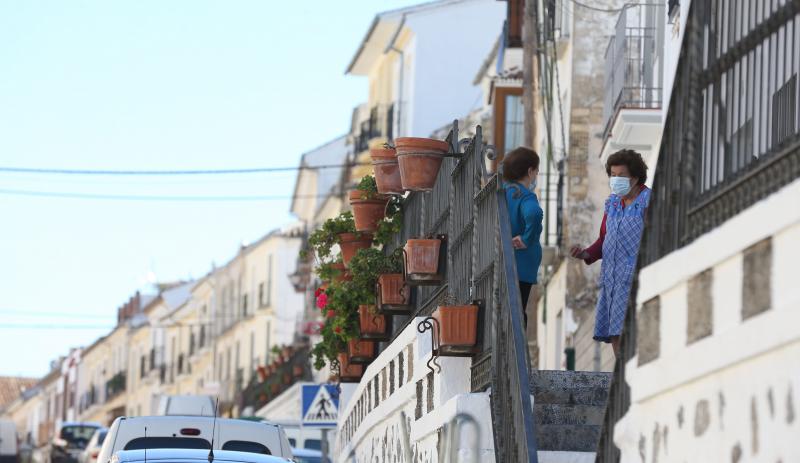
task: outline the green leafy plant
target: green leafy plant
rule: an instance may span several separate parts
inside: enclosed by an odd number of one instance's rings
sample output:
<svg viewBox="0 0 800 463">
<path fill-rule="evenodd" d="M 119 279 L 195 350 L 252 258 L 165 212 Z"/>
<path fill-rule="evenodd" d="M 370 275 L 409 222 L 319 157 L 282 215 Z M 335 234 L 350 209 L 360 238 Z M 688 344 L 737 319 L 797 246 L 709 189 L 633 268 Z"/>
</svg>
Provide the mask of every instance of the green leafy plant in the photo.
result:
<svg viewBox="0 0 800 463">
<path fill-rule="evenodd" d="M 341 255 L 339 256 L 332 261 L 328 262 L 324 262 L 319 265 L 315 268 L 315 272 L 322 281 L 328 282 L 332 281 L 341 275 L 342 270 L 340 267 L 342 263 Z"/>
<path fill-rule="evenodd" d="M 392 242 L 393 238 L 402 230 L 403 222 L 402 199 L 398 196 L 391 197 L 387 206 L 387 212 L 386 217 L 379 222 L 374 237 L 375 243 L 384 246 Z"/>
<path fill-rule="evenodd" d="M 344 233 L 356 233 L 355 224 L 351 211 L 347 211 L 342 213 L 338 216 L 325 221 L 320 228 L 311 233 L 308 240 L 309 247 L 314 250 L 318 258 L 324 261 L 328 260 L 332 257 L 331 252 L 332 247 L 338 243 L 339 237 L 338 235 Z"/>
<path fill-rule="evenodd" d="M 363 176 L 356 187 L 356 191 L 361 191 L 360 199 L 372 199 L 381 196 L 378 192 L 377 184 L 373 175 L 367 175 Z"/>
<path fill-rule="evenodd" d="M 386 273 L 398 273 L 402 272 L 402 249 L 398 248 L 394 252 L 387 254 L 377 248 L 360 249 L 350 262 L 350 271 L 353 277 L 352 281 L 359 291 L 369 292 L 372 296 L 371 304 L 374 300 L 374 295 L 375 285 L 379 276 Z"/>
</svg>

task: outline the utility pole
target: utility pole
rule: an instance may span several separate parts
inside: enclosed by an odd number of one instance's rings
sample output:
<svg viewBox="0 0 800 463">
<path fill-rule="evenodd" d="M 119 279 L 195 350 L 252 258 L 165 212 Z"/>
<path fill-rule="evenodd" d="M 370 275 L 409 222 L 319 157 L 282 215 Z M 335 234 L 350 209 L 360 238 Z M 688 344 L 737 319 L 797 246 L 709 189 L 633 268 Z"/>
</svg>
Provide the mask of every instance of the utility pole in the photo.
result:
<svg viewBox="0 0 800 463">
<path fill-rule="evenodd" d="M 522 29 L 523 53 L 523 105 L 526 118 L 524 128 L 524 141 L 526 146 L 536 149 L 534 145 L 537 133 L 536 120 L 536 104 L 535 97 L 538 84 L 538 25 L 538 0 L 525 0 Z"/>
</svg>

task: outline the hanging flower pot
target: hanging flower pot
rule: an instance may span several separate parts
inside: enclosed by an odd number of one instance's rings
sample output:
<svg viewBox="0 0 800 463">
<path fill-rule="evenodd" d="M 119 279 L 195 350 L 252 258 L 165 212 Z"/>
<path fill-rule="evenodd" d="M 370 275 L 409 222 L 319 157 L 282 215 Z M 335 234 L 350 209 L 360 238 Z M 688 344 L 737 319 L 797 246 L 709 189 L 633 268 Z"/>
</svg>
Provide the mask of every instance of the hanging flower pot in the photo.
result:
<svg viewBox="0 0 800 463">
<path fill-rule="evenodd" d="M 339 235 L 339 243 L 341 250 L 343 265 L 346 266 L 359 249 L 362 249 L 371 247 L 373 237 L 371 234 L 363 233 L 343 233 Z"/>
<path fill-rule="evenodd" d="M 404 247 L 405 270 L 407 274 L 417 274 L 432 275 L 438 273 L 439 259 L 439 254 L 441 243 L 440 239 L 408 239 Z"/>
<path fill-rule="evenodd" d="M 283 384 L 285 385 L 289 385 L 291 382 L 291 377 L 288 373 L 284 373 L 283 378 Z"/>
<path fill-rule="evenodd" d="M 262 403 L 267 401 L 267 397 L 266 394 L 262 393 L 259 396 L 259 402 L 263 402 Z"/>
<path fill-rule="evenodd" d="M 267 371 L 265 367 L 263 366 L 258 366 L 257 369 L 260 383 L 261 382 L 265 381 L 267 376 Z"/>
<path fill-rule="evenodd" d="M 332 278 L 333 281 L 338 282 L 344 281 L 352 279 L 352 276 L 347 271 L 344 262 L 337 262 L 329 264 L 334 275 Z M 323 306 L 319 308 L 324 308 Z"/>
<path fill-rule="evenodd" d="M 294 377 L 301 377 L 303 374 L 303 367 L 299 365 L 297 365 L 293 367 L 293 373 Z"/>
<path fill-rule="evenodd" d="M 381 194 L 371 197 L 365 192 L 361 190 L 353 190 L 349 192 L 349 201 L 352 207 L 355 225 L 356 230 L 360 232 L 374 232 L 377 228 L 378 224 L 385 216 L 386 210 L 386 206 L 389 200 L 387 196 Z"/>
<path fill-rule="evenodd" d="M 375 339 L 384 340 L 388 338 L 388 317 L 378 313 L 373 305 L 359 305 L 359 316 L 360 334 L 362 339 Z"/>
<path fill-rule="evenodd" d="M 452 306 L 440 306 L 433 312 L 433 318 L 438 321 L 439 329 L 438 341 L 440 347 L 467 347 L 476 345 L 477 335 L 478 306 L 474 305 L 454 305 Z"/>
<path fill-rule="evenodd" d="M 414 191 L 428 191 L 432 190 L 445 155 L 449 150 L 448 142 L 425 138 L 402 137 L 396 139 L 396 148 L 401 179 L 403 189 Z"/>
<path fill-rule="evenodd" d="M 402 273 L 394 273 L 392 274 L 383 274 L 379 275 L 377 283 L 379 294 L 379 301 L 381 305 L 405 305 L 409 303 L 409 289 L 405 282 L 404 277 Z"/>
<path fill-rule="evenodd" d="M 349 359 L 351 363 L 365 364 L 371 362 L 375 355 L 375 343 L 376 342 L 356 339 L 352 339 L 348 341 L 348 349 Z"/>
<path fill-rule="evenodd" d="M 343 353 L 339 353 L 338 358 L 340 370 L 339 375 L 339 381 L 344 382 L 359 382 L 361 377 L 363 374 L 363 365 L 349 363 L 348 354 Z"/>
<path fill-rule="evenodd" d="M 272 394 L 276 394 L 278 393 L 280 389 L 280 385 L 277 383 L 275 383 L 270 386 L 270 391 Z"/>
<path fill-rule="evenodd" d="M 379 193 L 388 194 L 401 194 L 404 192 L 402 185 L 398 160 L 396 150 L 392 148 L 371 148 L 370 153 L 376 182 Z"/>
</svg>

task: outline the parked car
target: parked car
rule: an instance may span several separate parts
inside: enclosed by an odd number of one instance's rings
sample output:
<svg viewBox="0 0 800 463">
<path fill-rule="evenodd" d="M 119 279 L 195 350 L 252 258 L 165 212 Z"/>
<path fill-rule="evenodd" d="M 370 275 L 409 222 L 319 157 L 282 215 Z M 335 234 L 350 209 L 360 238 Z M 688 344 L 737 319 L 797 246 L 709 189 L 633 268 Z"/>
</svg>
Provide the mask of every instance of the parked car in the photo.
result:
<svg viewBox="0 0 800 463">
<path fill-rule="evenodd" d="M 213 416 L 215 413 L 215 405 L 213 400 L 210 396 L 200 395 L 165 395 L 160 398 L 157 415 L 173 415 L 196 416 Z"/>
<path fill-rule="evenodd" d="M 323 454 L 322 451 L 303 448 L 292 448 L 292 452 L 294 457 L 294 463 L 321 463 Z"/>
<path fill-rule="evenodd" d="M 19 444 L 15 422 L 8 419 L 0 419 L 0 463 L 17 463 L 19 458 Z"/>
<path fill-rule="evenodd" d="M 171 448 L 196 449 L 210 449 L 212 440 L 212 428 L 215 429 L 213 438 L 214 450 L 227 450 L 279 456 L 286 458 L 292 458 L 291 448 L 285 433 L 281 427 L 272 423 L 220 418 L 208 417 L 198 416 L 151 416 L 147 417 L 120 417 L 115 420 L 109 429 L 97 460 L 98 463 L 108 463 L 117 452 L 129 450 Z"/>
<path fill-rule="evenodd" d="M 257 454 L 248 452 L 214 450 L 212 461 L 209 457 L 209 450 L 187 449 L 149 449 L 145 450 L 133 450 L 117 452 L 112 459 L 112 463 L 196 463 L 285 463 L 292 460 L 281 457 Z"/>
<path fill-rule="evenodd" d="M 94 433 L 86 446 L 85 450 L 83 451 L 79 460 L 80 463 L 96 463 L 98 456 L 106 435 L 107 435 L 108 429 L 104 427 L 97 429 Z"/>
<path fill-rule="evenodd" d="M 97 423 L 65 422 L 60 427 L 56 436 L 49 445 L 48 458 L 49 463 L 79 463 L 79 459 L 82 453 L 95 431 L 103 426 Z"/>
</svg>

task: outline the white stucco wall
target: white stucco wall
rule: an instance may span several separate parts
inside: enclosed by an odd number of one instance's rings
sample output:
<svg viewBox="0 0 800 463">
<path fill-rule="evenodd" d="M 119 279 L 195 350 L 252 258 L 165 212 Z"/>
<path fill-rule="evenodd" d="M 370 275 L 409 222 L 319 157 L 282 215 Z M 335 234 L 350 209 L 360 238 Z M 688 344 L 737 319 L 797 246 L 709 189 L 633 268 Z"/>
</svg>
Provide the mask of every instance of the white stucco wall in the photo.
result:
<svg viewBox="0 0 800 463">
<path fill-rule="evenodd" d="M 473 79 L 501 31 L 506 12 L 506 3 L 492 0 L 468 0 L 437 8 L 432 8 L 410 14 L 407 18 L 407 27 L 414 32 L 414 42 L 410 48 L 412 66 L 405 99 L 408 103 L 407 135 L 426 137 L 439 128 L 481 106 L 482 88 L 473 85 Z"/>
<path fill-rule="evenodd" d="M 615 441 L 622 451 L 624 462 L 658 461 L 800 461 L 800 421 L 797 416 L 800 393 L 800 314 L 800 290 L 796 277 L 796 263 L 800 256 L 800 210 L 795 206 L 800 193 L 799 179 L 689 244 L 642 270 L 637 301 L 640 305 L 656 296 L 660 296 L 659 357 L 639 367 L 637 355 L 627 365 L 627 381 L 631 388 L 631 408 L 615 429 Z M 748 319 L 742 320 L 742 250 L 768 237 L 772 238 L 772 269 L 759 269 L 771 274 L 771 308 Z M 687 281 L 708 268 L 712 268 L 713 334 L 687 345 Z M 741 455 L 741 459 L 731 459 L 733 455 Z"/>
<path fill-rule="evenodd" d="M 410 452 L 414 461 L 434 462 L 441 461 L 438 449 L 441 428 L 458 413 L 468 413 L 481 423 L 480 440 L 478 444 L 481 462 L 494 462 L 493 438 L 488 394 L 470 394 L 470 358 L 440 357 L 438 361 L 443 372 L 431 375 L 427 365 L 431 352 L 430 330 L 419 335 L 416 324 L 423 319 L 419 316 L 401 332 L 393 342 L 368 366 L 360 383 L 356 385 L 345 406 L 340 409 L 338 429 L 339 437 L 334 455 L 337 462 L 407 461 L 404 452 Z M 463 428 L 464 436 L 459 445 L 459 454 L 466 458 L 475 443 L 475 435 Z M 375 387 L 377 383 L 379 401 L 375 403 Z M 402 419 L 406 419 L 407 428 L 403 428 Z"/>
</svg>

